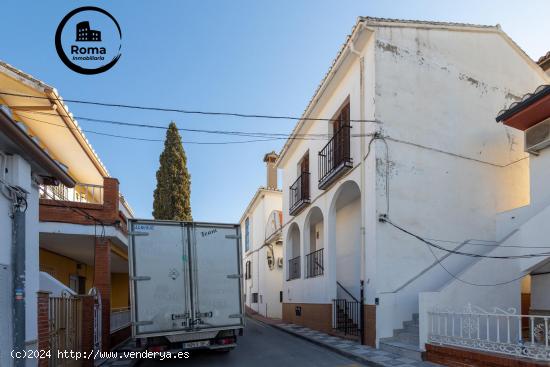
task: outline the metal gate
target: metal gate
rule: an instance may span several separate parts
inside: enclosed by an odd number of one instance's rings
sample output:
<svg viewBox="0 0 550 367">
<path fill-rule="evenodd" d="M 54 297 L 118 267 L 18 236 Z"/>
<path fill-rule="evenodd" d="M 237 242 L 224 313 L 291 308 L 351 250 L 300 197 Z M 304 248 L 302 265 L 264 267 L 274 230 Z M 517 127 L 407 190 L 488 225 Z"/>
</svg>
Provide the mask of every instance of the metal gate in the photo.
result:
<svg viewBox="0 0 550 367">
<path fill-rule="evenodd" d="M 74 361 L 69 358 L 65 358 L 57 352 L 81 351 L 82 303 L 81 299 L 73 296 L 67 293 L 63 293 L 60 297 L 49 297 L 49 342 L 51 354 L 50 361 L 50 366 L 74 366 L 79 365 L 80 361 Z"/>
<path fill-rule="evenodd" d="M 99 289 L 95 288 L 91 288 L 88 294 L 94 297 L 93 310 L 93 347 L 94 351 L 101 351 L 102 339 L 102 312 L 101 295 Z"/>
</svg>

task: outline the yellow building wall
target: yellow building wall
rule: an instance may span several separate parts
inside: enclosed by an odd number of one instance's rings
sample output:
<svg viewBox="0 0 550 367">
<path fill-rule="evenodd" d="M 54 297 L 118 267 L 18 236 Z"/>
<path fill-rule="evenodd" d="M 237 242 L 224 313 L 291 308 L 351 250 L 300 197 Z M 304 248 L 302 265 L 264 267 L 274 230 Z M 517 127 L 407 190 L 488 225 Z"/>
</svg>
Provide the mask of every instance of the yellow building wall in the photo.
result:
<svg viewBox="0 0 550 367">
<path fill-rule="evenodd" d="M 40 248 L 39 257 L 40 270 L 48 273 L 68 287 L 70 284 L 70 275 L 75 275 L 85 277 L 86 281 L 86 293 L 93 285 L 94 267 L 82 263 L 78 269 L 78 262 L 70 258 Z M 124 308 L 129 306 L 129 278 L 127 273 L 111 273 L 111 308 Z"/>
<path fill-rule="evenodd" d="M 129 306 L 129 279 L 128 274 L 124 273 L 111 273 L 111 308 L 125 308 Z"/>
<path fill-rule="evenodd" d="M 86 293 L 92 286 L 94 271 L 94 267 L 84 264 L 80 264 L 80 270 L 78 266 L 79 263 L 74 260 L 47 250 L 40 249 L 39 254 L 39 258 L 40 270 L 48 273 L 68 287 L 70 283 L 70 275 L 75 275 L 85 277 L 86 281 Z"/>
</svg>

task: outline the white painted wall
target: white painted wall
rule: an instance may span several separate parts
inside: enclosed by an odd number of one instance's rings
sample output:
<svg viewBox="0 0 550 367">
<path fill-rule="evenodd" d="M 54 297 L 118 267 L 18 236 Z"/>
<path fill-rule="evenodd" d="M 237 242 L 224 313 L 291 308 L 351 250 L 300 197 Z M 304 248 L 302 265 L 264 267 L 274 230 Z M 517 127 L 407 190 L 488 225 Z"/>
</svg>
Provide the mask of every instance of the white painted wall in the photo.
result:
<svg viewBox="0 0 550 367">
<path fill-rule="evenodd" d="M 528 161 L 523 161 L 504 168 L 500 167 L 525 156 L 521 133 L 495 123 L 495 116 L 498 111 L 541 83 L 543 77 L 532 63 L 527 62 L 498 32 L 460 32 L 437 29 L 376 27 L 376 118 L 381 121 L 384 134 L 388 135 L 389 155 L 390 219 L 405 228 L 424 237 L 461 242 L 468 239 L 496 240 L 496 214 L 500 211 L 526 204 L 529 200 Z M 378 269 L 375 288 L 380 292 L 392 292 L 432 264 L 434 260 L 426 245 L 383 223 L 376 225 Z M 378 336 L 392 336 L 396 321 L 405 321 L 395 317 L 396 311 L 407 302 L 390 303 L 387 307 L 381 302 L 379 309 L 381 315 L 393 316 L 394 326 L 387 319 L 379 324 Z M 377 181 L 377 212 L 386 213 L 385 178 L 382 173 L 383 179 Z M 386 161 L 384 145 L 376 144 L 377 170 L 384 172 Z M 440 278 L 433 277 L 433 282 L 423 281 L 420 291 L 437 290 Z M 409 316 L 417 307 L 417 291 L 410 304 Z M 455 257 L 447 260 L 451 263 L 461 260 Z M 440 243 L 450 248 L 457 245 Z M 462 295 L 467 299 L 470 290 Z"/>
<path fill-rule="evenodd" d="M 379 298 L 377 310 L 377 338 L 386 337 L 418 311 L 418 293 L 439 290 L 450 278 L 425 277 L 404 288 L 397 297 L 394 292 L 429 267 L 434 274 L 441 275 L 441 268 L 432 266 L 435 260 L 426 245 L 378 220 L 379 214 L 388 213 L 392 221 L 423 237 L 461 242 L 468 239 L 499 240 L 496 213 L 530 203 L 528 160 L 508 165 L 524 156 L 522 133 L 495 123 L 495 113 L 544 82 L 545 77 L 533 62 L 524 57 L 498 30 L 460 31 L 438 28 L 373 26 L 370 38 L 365 33 L 355 47 L 365 59 L 365 98 L 361 101 L 359 57 L 344 50 L 344 61 L 321 96 L 317 96 L 310 117 L 331 117 L 349 97 L 351 119 L 360 119 L 360 104 L 364 105 L 366 119 L 376 119 L 379 123 L 366 123 L 365 132 L 380 131 L 385 137 L 390 157 L 386 157 L 386 145 L 380 140 L 375 141 L 365 164 L 365 177 L 360 177 L 361 141 L 367 144 L 371 138 L 352 138 L 351 151 L 355 169 L 327 190 L 317 190 L 317 155 L 326 141 L 294 140 L 280 164 L 283 174 L 283 210 L 286 219 L 282 237 L 286 241 L 291 222 L 298 225 L 303 236 L 306 217 L 313 206 L 319 207 L 324 215 L 325 273 L 323 277 L 285 282 L 285 302 L 330 303 L 336 294 L 335 279 L 348 276 L 337 272 L 348 256 L 337 240 L 352 223 L 330 216 L 330 207 L 344 181 L 353 180 L 359 184 L 365 198 L 365 266 L 366 302 L 372 304 Z M 289 186 L 296 179 L 298 162 L 307 150 L 310 155 L 312 204 L 294 217 L 288 216 Z M 328 122 L 307 121 L 298 132 L 314 134 L 328 132 Z M 487 303 L 515 304 L 517 297 L 508 298 L 496 291 L 494 299 L 486 298 Z M 446 262 L 458 272 L 472 264 L 454 256 Z M 476 292 L 458 290 L 454 293 L 476 300 Z M 358 123 L 352 123 L 352 135 L 360 132 Z M 289 248 L 285 245 L 285 260 L 291 258 Z M 449 249 L 458 244 L 440 243 Z M 389 190 L 389 214 L 385 190 Z M 359 259 L 360 252 L 357 248 L 354 255 Z M 361 227 L 360 223 L 353 223 L 353 228 Z M 467 251 L 477 251 L 471 245 Z"/>
<path fill-rule="evenodd" d="M 267 317 L 274 318 L 282 318 L 282 305 L 280 301 L 280 292 L 282 291 L 283 277 L 283 268 L 276 266 L 277 258 L 281 258 L 283 255 L 282 245 L 276 245 L 273 241 L 272 245 L 275 264 L 272 270 L 270 269 L 267 262 L 268 247 L 261 247 L 265 244 L 266 226 L 271 214 L 275 210 L 282 210 L 282 193 L 279 191 L 260 189 L 260 192 L 248 210 L 242 218 L 241 227 L 244 236 L 246 218 L 249 218 L 250 234 L 250 250 L 243 254 L 243 270 L 247 261 L 251 261 L 252 275 L 251 279 L 244 279 L 244 285 L 246 296 L 246 305 L 252 309 Z M 252 293 L 258 293 L 258 303 L 252 303 Z"/>
<path fill-rule="evenodd" d="M 25 337 L 27 349 L 36 349 L 37 341 L 37 306 L 36 299 L 39 288 L 39 254 L 38 231 L 38 186 L 31 181 L 31 169 L 29 163 L 17 155 L 9 156 L 10 162 L 8 166 L 12 174 L 8 175 L 10 184 L 20 186 L 28 192 L 25 228 L 26 277 L 25 290 L 25 307 L 26 313 Z M 11 204 L 4 196 L 0 194 L 0 229 L 2 246 L 0 246 L 0 264 L 8 265 L 11 270 L 12 254 L 12 221 L 10 217 Z M 12 349 L 12 321 L 11 312 L 4 311 L 1 319 L 3 334 L 0 357 L 0 366 L 9 366 L 14 363 L 9 354 Z M 9 290 L 3 290 L 2 297 L 8 297 L 10 305 L 12 300 L 11 281 Z M 35 360 L 27 360 L 26 365 L 31 366 L 36 365 Z"/>
</svg>

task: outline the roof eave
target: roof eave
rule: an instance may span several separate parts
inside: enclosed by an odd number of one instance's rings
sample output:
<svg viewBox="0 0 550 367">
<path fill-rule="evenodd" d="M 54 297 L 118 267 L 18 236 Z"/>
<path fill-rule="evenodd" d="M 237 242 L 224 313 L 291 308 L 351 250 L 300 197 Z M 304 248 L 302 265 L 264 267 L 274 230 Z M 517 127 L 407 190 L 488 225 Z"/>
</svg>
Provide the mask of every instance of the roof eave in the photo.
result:
<svg viewBox="0 0 550 367">
<path fill-rule="evenodd" d="M 76 182 L 70 177 L 68 173 L 63 170 L 58 163 L 53 160 L 44 150 L 23 131 L 17 125 L 5 112 L 0 110 L 0 129 L 6 136 L 20 147 L 28 157 L 28 159 L 34 161 L 39 166 L 43 168 L 50 175 L 61 182 L 64 185 L 68 187 L 74 187 Z"/>
</svg>

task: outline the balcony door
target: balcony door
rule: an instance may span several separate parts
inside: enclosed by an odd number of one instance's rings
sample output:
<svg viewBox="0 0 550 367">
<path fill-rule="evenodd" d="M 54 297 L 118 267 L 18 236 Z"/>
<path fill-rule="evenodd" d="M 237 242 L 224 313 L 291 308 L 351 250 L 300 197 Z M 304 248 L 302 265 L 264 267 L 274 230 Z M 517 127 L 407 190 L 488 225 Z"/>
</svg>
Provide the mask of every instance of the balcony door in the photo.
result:
<svg viewBox="0 0 550 367">
<path fill-rule="evenodd" d="M 309 185 L 309 152 L 307 152 L 300 162 L 299 167 L 300 172 L 299 173 L 301 177 L 301 198 L 310 198 Z"/>
<path fill-rule="evenodd" d="M 333 153 L 334 157 L 333 166 L 337 167 L 340 163 L 349 159 L 350 143 L 350 105 L 346 104 L 342 109 L 333 122 L 333 128 L 334 148 Z"/>
</svg>

